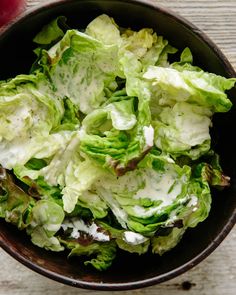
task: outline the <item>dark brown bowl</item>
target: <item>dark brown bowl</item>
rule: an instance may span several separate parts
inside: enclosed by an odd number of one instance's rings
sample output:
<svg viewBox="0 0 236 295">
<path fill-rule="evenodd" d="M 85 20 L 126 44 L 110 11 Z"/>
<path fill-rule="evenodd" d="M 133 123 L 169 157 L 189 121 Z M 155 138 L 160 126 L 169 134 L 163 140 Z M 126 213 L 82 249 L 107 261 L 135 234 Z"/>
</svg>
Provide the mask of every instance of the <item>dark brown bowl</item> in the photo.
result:
<svg viewBox="0 0 236 295">
<path fill-rule="evenodd" d="M 236 143 L 233 139 L 236 122 L 236 112 L 235 107 L 227 114 L 220 114 L 214 117 L 214 132 L 217 136 L 216 149 L 221 156 L 224 171 L 231 177 L 231 187 L 220 192 L 213 191 L 213 201 L 211 213 L 207 220 L 193 229 L 187 231 L 182 240 L 176 248 L 162 256 L 148 254 L 141 256 L 127 254 L 121 251 L 112 267 L 106 272 L 98 272 L 84 267 L 78 263 L 79 259 L 68 260 L 63 253 L 59 254 L 45 251 L 33 245 L 27 236 L 1 220 L 0 227 L 0 245 L 12 256 L 25 265 L 39 273 L 60 282 L 74 286 L 91 289 L 110 290 L 120 290 L 137 288 L 156 284 L 172 278 L 190 269 L 205 258 L 219 245 L 229 232 L 235 223 L 236 217 L 235 209 L 236 189 Z M 82 28 L 97 15 L 105 13 L 115 18 L 120 26 L 134 28 L 151 27 L 161 35 L 165 36 L 171 44 L 180 49 L 190 47 L 193 53 L 195 63 L 206 70 L 228 77 L 236 77 L 235 72 L 225 57 L 206 35 L 193 25 L 174 13 L 153 4 L 148 4 L 143 1 L 105 0 L 64 0 L 32 10 L 23 16 L 6 30 L 0 37 L 0 79 L 8 78 L 20 73 L 27 72 L 34 59 L 32 52 L 34 46 L 31 40 L 43 25 L 58 15 L 66 15 L 72 27 Z M 236 99 L 236 88 L 229 92 L 230 99 Z"/>
</svg>

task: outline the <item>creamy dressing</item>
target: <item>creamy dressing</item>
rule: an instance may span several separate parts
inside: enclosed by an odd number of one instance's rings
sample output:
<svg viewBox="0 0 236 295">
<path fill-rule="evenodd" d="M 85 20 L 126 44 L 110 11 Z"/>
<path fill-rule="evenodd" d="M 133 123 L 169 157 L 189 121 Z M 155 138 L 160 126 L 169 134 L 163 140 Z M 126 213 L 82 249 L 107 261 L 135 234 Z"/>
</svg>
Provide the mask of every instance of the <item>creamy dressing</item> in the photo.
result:
<svg viewBox="0 0 236 295">
<path fill-rule="evenodd" d="M 191 195 L 190 197 L 190 201 L 188 202 L 187 207 L 193 207 L 197 205 L 198 203 L 198 199 L 195 195 Z"/>
<path fill-rule="evenodd" d="M 147 238 L 142 235 L 141 234 L 130 231 L 125 231 L 123 235 L 123 240 L 127 243 L 133 245 L 138 245 L 143 243 L 149 239 Z"/>
<path fill-rule="evenodd" d="M 85 222 L 83 220 L 74 218 L 70 220 L 72 221 L 65 221 L 62 225 L 63 230 L 65 231 L 69 228 L 70 229 L 72 229 L 71 237 L 75 239 L 79 238 L 81 236 L 81 232 L 85 233 L 91 236 L 95 240 L 105 242 L 110 240 L 110 236 L 102 232 L 98 231 L 99 227 L 93 222 L 92 224 L 85 224 Z"/>
<path fill-rule="evenodd" d="M 149 127 L 145 126 L 143 128 L 144 136 L 146 144 L 146 147 L 152 147 L 154 143 L 154 130 L 152 126 L 150 125 Z"/>
</svg>

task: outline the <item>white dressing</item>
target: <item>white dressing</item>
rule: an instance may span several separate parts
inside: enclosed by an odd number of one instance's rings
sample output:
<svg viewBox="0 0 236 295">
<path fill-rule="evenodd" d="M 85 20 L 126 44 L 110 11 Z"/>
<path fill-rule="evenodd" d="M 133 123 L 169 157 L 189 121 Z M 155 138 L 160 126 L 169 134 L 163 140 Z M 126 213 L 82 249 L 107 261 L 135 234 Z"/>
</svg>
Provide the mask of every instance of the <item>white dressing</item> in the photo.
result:
<svg viewBox="0 0 236 295">
<path fill-rule="evenodd" d="M 123 240 L 127 243 L 133 245 L 138 245 L 143 243 L 149 239 L 147 238 L 142 235 L 141 234 L 130 231 L 125 231 L 123 235 Z"/>
<path fill-rule="evenodd" d="M 72 229 L 71 237 L 75 239 L 79 238 L 81 236 L 81 232 L 90 235 L 95 240 L 105 242 L 105 241 L 109 241 L 110 239 L 109 235 L 106 234 L 97 230 L 100 228 L 93 222 L 92 224 L 85 224 L 85 222 L 83 220 L 75 218 L 74 218 L 70 220 L 72 221 L 64 221 L 64 223 L 62 225 L 63 230 L 65 231 L 69 228 L 70 229 Z"/>
<path fill-rule="evenodd" d="M 143 128 L 144 136 L 146 144 L 146 147 L 152 147 L 154 143 L 154 130 L 152 126 L 150 125 L 149 127 L 145 126 Z"/>
</svg>

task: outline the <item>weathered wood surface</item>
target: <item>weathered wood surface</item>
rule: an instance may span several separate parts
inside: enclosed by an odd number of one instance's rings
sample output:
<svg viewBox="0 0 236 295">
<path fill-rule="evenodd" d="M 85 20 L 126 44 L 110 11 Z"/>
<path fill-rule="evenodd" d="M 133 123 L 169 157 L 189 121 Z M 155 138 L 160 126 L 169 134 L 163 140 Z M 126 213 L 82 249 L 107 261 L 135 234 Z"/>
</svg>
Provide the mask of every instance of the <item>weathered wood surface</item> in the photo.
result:
<svg viewBox="0 0 236 295">
<path fill-rule="evenodd" d="M 208 258 L 193 269 L 178 277 L 162 284 L 143 289 L 132 291 L 133 294 L 145 294 L 152 295 L 156 294 L 169 295 L 178 295 L 186 293 L 190 295 L 236 295 L 236 229 L 234 229 L 221 245 Z M 149 0 L 163 6 L 168 7 L 177 12 L 191 21 L 211 37 L 216 44 L 220 47 L 236 69 L 236 0 L 230 0 L 226 1 L 222 0 L 164 0 L 160 1 L 156 0 Z M 77 289 L 54 282 L 35 273 L 20 264 L 0 249 L 0 295 L 38 295 L 95 294 L 107 294 L 107 292 L 86 291 L 87 290 Z M 49 2 L 49 0 L 28 0 L 28 8 L 44 2 Z M 131 294 L 131 291 L 121 292 L 124 294 Z M 111 294 L 116 292 L 108 292 Z"/>
</svg>

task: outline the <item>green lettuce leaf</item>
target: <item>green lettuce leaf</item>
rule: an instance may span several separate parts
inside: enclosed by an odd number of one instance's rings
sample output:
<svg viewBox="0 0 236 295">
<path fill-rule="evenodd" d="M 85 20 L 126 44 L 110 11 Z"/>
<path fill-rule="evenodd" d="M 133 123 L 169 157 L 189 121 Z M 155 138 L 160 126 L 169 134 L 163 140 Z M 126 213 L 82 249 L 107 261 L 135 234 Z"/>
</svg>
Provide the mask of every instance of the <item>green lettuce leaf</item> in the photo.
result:
<svg viewBox="0 0 236 295">
<path fill-rule="evenodd" d="M 108 45 L 112 45 L 117 44 L 118 46 L 121 41 L 120 33 L 119 29 L 114 20 L 114 19 L 104 14 L 102 14 L 96 18 L 91 22 L 90 22 L 86 28 L 85 33 L 90 36 L 102 42 L 103 44 Z"/>
<path fill-rule="evenodd" d="M 8 174 L 6 170 L 0 167 L 0 217 L 5 219 L 6 221 L 15 225 L 20 229 L 24 229 L 28 226 L 29 222 L 28 218 L 31 213 L 32 209 L 35 204 L 35 200 L 24 192 L 21 188 L 14 183 L 12 176 Z"/>
<path fill-rule="evenodd" d="M 76 204 L 78 204 L 85 208 L 87 208 L 91 210 L 95 218 L 102 218 L 106 216 L 108 208 L 105 202 L 95 193 L 92 190 L 90 191 L 92 184 L 100 177 L 105 176 L 105 171 L 92 162 L 88 160 L 84 160 L 74 171 L 66 180 L 66 186 L 62 189 L 64 209 L 68 213 L 72 212 Z"/>
<path fill-rule="evenodd" d="M 86 266 L 89 265 L 93 266 L 96 270 L 103 271 L 110 267 L 112 263 L 116 256 L 116 244 L 114 241 L 106 242 L 92 242 L 86 245 L 84 245 L 80 243 L 75 240 L 70 240 L 60 239 L 60 242 L 67 248 L 71 250 L 69 257 L 78 256 L 84 256 L 88 257 L 91 256 L 95 257 L 90 260 L 86 260 L 84 263 Z"/>
<path fill-rule="evenodd" d="M 66 17 L 62 16 L 59 16 L 48 24 L 44 26 L 40 32 L 34 37 L 33 41 L 38 44 L 41 45 L 52 45 L 52 43 L 53 43 L 60 40 L 64 35 L 66 30 L 69 28 L 66 24 Z"/>
<path fill-rule="evenodd" d="M 47 158 L 51 156 L 67 141 L 70 134 L 66 131 L 62 131 L 56 134 L 52 132 L 60 123 L 64 113 L 63 102 L 58 99 L 53 93 L 51 87 L 43 74 L 38 73 L 37 75 L 20 75 L 9 81 L 1 83 L 0 100 L 0 163 L 4 167 L 10 169 L 18 165 L 24 165 L 32 158 Z"/>
<path fill-rule="evenodd" d="M 193 56 L 190 49 L 187 47 L 186 47 L 181 54 L 179 62 L 175 62 L 170 65 L 170 67 L 175 69 L 181 72 L 182 71 L 186 70 L 193 71 L 202 71 L 202 69 L 196 66 L 194 66 L 192 65 L 193 61 Z"/>
<path fill-rule="evenodd" d="M 138 233 L 133 232 L 124 230 L 125 229 L 118 229 L 111 226 L 106 223 L 100 221 L 99 224 L 100 227 L 108 232 L 111 239 L 115 239 L 117 246 L 121 249 L 130 253 L 136 253 L 140 255 L 145 253 L 148 251 L 150 243 L 150 239 Z"/>
<path fill-rule="evenodd" d="M 180 155 L 188 155 L 191 159 L 196 159 L 210 150 L 211 137 L 210 136 L 209 129 L 211 125 L 211 118 L 212 114 L 210 110 L 207 108 L 184 102 L 178 102 L 172 107 L 166 107 L 162 109 L 157 117 L 158 119 L 153 122 L 155 130 L 155 145 L 164 152 L 169 153 L 176 157 Z"/>
<path fill-rule="evenodd" d="M 49 78 L 53 86 L 55 91 L 61 98 L 66 97 L 70 99 L 74 105 L 76 105 L 81 112 L 87 114 L 98 107 L 106 99 L 104 91 L 104 88 L 115 90 L 117 86 L 115 79 L 117 75 L 118 63 L 117 53 L 118 49 L 116 45 L 106 45 L 99 41 L 87 35 L 76 30 L 68 30 L 62 39 L 48 51 L 43 50 L 41 60 L 38 62 L 44 72 Z"/>
<path fill-rule="evenodd" d="M 63 208 L 52 201 L 42 200 L 37 201 L 26 193 L 18 186 L 14 182 L 11 176 L 7 173 L 5 169 L 1 168 L 0 175 L 1 175 L 0 186 L 0 217 L 5 219 L 6 221 L 15 225 L 20 229 L 26 229 L 27 233 L 31 235 L 31 239 L 34 244 L 49 250 L 58 251 L 62 251 L 64 248 L 60 244 L 58 240 L 54 235 L 60 229 L 64 216 Z"/>
<path fill-rule="evenodd" d="M 156 236 L 151 239 L 152 252 L 156 254 L 162 255 L 166 252 L 172 249 L 178 244 L 182 237 L 185 231 L 185 228 L 173 228 L 169 234 L 164 236 Z"/>
<path fill-rule="evenodd" d="M 154 131 L 151 125 L 151 117 L 149 105 L 149 95 L 146 91 L 141 80 L 134 77 L 133 82 L 127 80 L 128 86 L 126 84 L 127 95 L 131 97 L 137 97 L 137 100 L 133 100 L 133 102 L 137 101 L 138 106 L 133 105 L 132 109 L 136 110 L 136 125 L 130 130 L 123 130 L 119 131 L 114 128 L 109 130 L 109 124 L 104 124 L 104 118 L 106 118 L 104 110 L 96 114 L 95 119 L 100 118 L 95 122 L 95 127 L 100 121 L 105 127 L 103 134 L 94 134 L 92 135 L 85 132 L 81 133 L 81 151 L 105 168 L 108 169 L 119 176 L 124 174 L 127 171 L 135 169 L 137 165 L 149 151 L 153 145 L 153 141 Z M 128 104 L 132 105 L 132 101 L 123 100 L 119 102 L 119 108 L 122 106 L 122 108 Z M 121 129 L 121 124 L 117 124 L 117 120 L 115 121 L 113 116 L 113 125 Z M 135 122 L 132 112 L 130 117 L 132 124 Z M 127 122 L 123 116 L 123 120 L 118 123 Z M 118 103 L 114 101 L 112 109 L 114 109 L 114 104 Z M 130 106 L 129 108 L 126 110 L 130 110 Z"/>
<path fill-rule="evenodd" d="M 152 87 L 155 98 L 159 104 L 173 106 L 174 103 L 184 101 L 205 107 L 214 112 L 228 112 L 232 105 L 231 101 L 227 97 L 225 91 L 231 89 L 234 85 L 236 80 L 233 78 L 228 79 L 214 74 L 201 71 L 193 71 L 185 70 L 181 72 L 175 69 L 169 68 L 150 66 L 143 77 L 152 84 L 149 86 Z"/>
<path fill-rule="evenodd" d="M 96 110 L 86 116 L 83 122 L 82 126 L 87 133 L 103 133 L 110 130 L 113 127 L 118 130 L 127 130 L 132 129 L 135 125 L 137 121 L 134 110 L 134 98 L 130 97 L 130 100 L 127 96 L 125 100 L 117 101 L 110 103 L 104 107 Z"/>
<path fill-rule="evenodd" d="M 172 160 L 165 156 L 151 156 L 147 156 L 139 165 L 141 167 L 133 171 L 128 172 L 124 175 L 118 178 L 111 175 L 106 177 L 106 179 L 100 179 L 98 183 L 94 185 L 95 189 L 98 194 L 109 206 L 123 228 L 128 228 L 135 232 L 147 235 L 152 235 L 161 226 L 170 222 L 171 212 L 176 209 L 182 209 L 188 202 L 190 198 L 187 193 L 188 189 L 188 181 L 191 173 L 190 168 L 186 166 L 181 168 L 174 164 Z"/>
<path fill-rule="evenodd" d="M 210 211 L 211 205 L 211 194 L 209 185 L 207 181 L 208 177 L 206 179 L 206 165 L 199 164 L 193 169 L 191 179 L 188 185 L 188 189 L 189 201 L 181 210 L 177 209 L 171 212 L 172 219 L 177 220 L 181 220 L 182 225 L 179 229 L 178 227 L 170 228 L 170 232 L 165 235 L 157 234 L 151 238 L 152 252 L 161 255 L 175 247 L 179 242 L 188 227 L 196 227 L 199 222 L 203 222 L 208 216 Z"/>
<path fill-rule="evenodd" d="M 61 251 L 65 249 L 60 244 L 59 240 L 54 236 L 60 228 L 65 216 L 64 212 L 61 206 L 52 201 L 46 200 L 39 200 L 35 205 L 32 210 L 31 215 L 31 221 L 29 226 L 26 231 L 31 235 L 31 239 L 34 244 L 45 249 L 55 251 Z"/>
<path fill-rule="evenodd" d="M 222 168 L 220 164 L 220 158 L 218 154 L 214 153 L 213 153 L 212 157 L 209 157 L 209 163 L 205 164 L 206 166 L 205 171 L 206 169 L 205 178 L 211 186 L 213 186 L 219 189 L 230 185 L 230 177 L 224 174 Z"/>
</svg>

